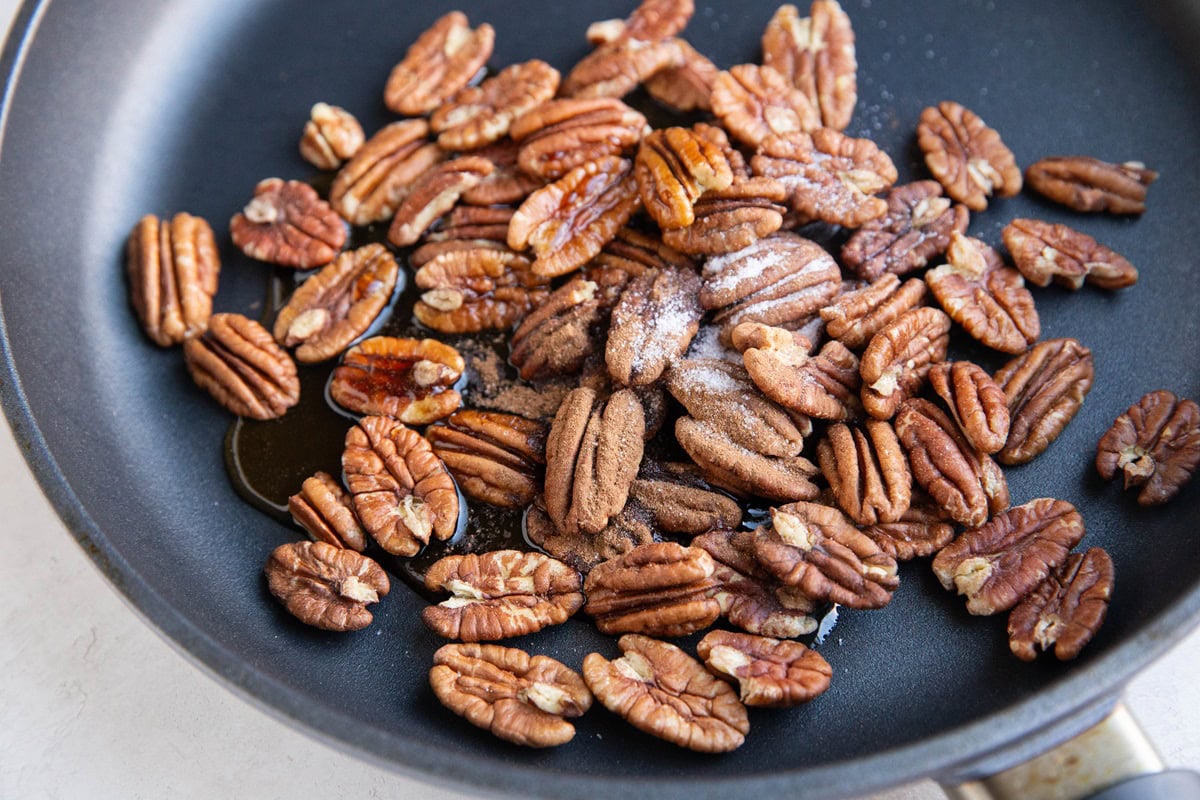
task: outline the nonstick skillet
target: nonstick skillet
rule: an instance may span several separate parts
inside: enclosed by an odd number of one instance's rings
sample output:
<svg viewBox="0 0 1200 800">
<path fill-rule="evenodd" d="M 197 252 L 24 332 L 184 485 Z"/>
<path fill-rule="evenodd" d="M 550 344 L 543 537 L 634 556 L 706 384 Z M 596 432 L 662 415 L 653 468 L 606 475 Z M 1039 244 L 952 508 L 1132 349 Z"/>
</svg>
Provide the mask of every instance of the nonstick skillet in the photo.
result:
<svg viewBox="0 0 1200 800">
<path fill-rule="evenodd" d="M 792 712 L 754 714 L 748 744 L 726 757 L 700 757 L 643 736 L 600 708 L 583 718 L 574 743 L 549 753 L 510 749 L 439 707 L 424 680 L 436 642 L 417 619 L 423 600 L 399 584 L 364 634 L 334 636 L 300 627 L 267 596 L 260 568 L 271 549 L 298 534 L 247 504 L 231 489 L 221 447 L 230 418 L 189 382 L 179 353 L 150 346 L 129 311 L 121 256 L 124 238 L 141 214 L 186 210 L 212 220 L 223 245 L 218 310 L 260 313 L 270 270 L 231 249 L 223 225 L 263 177 L 315 178 L 294 147 L 310 105 L 321 99 L 350 108 L 370 131 L 390 120 L 380 101 L 383 79 L 414 37 L 447 8 L 390 1 L 55 0 L 24 4 L 5 50 L 4 132 L 0 160 L 0 290 L 3 405 L 43 489 L 96 564 L 150 621 L 230 685 L 320 736 L 396 767 L 492 792 L 553 796 L 720 797 L 780 792 L 811 797 L 853 794 L 926 775 L 953 782 L 1005 769 L 1104 718 L 1126 681 L 1200 619 L 1200 481 L 1162 509 L 1146 510 L 1097 477 L 1091 465 L 1097 440 L 1118 413 L 1152 388 L 1200 398 L 1200 299 L 1195 238 L 1200 193 L 1200 102 L 1192 64 L 1172 46 L 1200 31 L 1200 12 L 1188 5 L 1023 0 L 922 2 L 846 1 L 858 37 L 859 105 L 848 133 L 874 138 L 897 161 L 902 181 L 925 176 L 912 136 L 921 108 L 943 99 L 960 100 L 1001 132 L 1022 166 L 1047 155 L 1084 153 L 1114 161 L 1140 159 L 1161 172 L 1143 219 L 1081 217 L 1023 194 L 973 218 L 971 233 L 998 245 L 1000 228 L 1017 215 L 1075 224 L 1131 259 L 1142 270 L 1138 286 L 1121 292 L 1037 290 L 1044 337 L 1075 336 L 1095 352 L 1096 384 L 1077 417 L 1043 457 L 1008 472 L 1014 503 L 1051 494 L 1080 507 L 1089 529 L 1084 544 L 1107 547 L 1117 564 L 1115 597 L 1105 627 L 1076 663 L 1024 665 L 1008 654 L 1002 619 L 976 619 L 940 588 L 923 560 L 902 568 L 902 588 L 883 612 L 845 613 L 821 651 L 835 667 L 833 686 L 818 702 Z M 565 68 L 586 52 L 583 31 L 589 21 L 628 14 L 633 2 L 464 2 L 454 5 L 497 28 L 495 67 L 537 56 Z M 758 35 L 777 4 L 758 2 L 700 3 L 685 36 L 722 66 L 758 58 Z M 592 649 L 614 656 L 615 643 L 579 621 L 515 643 L 577 665 Z"/>
</svg>

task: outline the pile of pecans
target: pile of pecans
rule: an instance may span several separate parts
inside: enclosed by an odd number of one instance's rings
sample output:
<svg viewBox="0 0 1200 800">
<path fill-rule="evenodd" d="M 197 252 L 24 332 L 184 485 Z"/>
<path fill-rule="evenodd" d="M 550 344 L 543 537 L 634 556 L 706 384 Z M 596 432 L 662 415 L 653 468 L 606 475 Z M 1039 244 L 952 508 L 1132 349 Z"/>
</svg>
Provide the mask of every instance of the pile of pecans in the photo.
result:
<svg viewBox="0 0 1200 800">
<path fill-rule="evenodd" d="M 319 102 L 303 130 L 300 152 L 319 169 L 338 170 L 326 199 L 302 182 L 266 179 L 230 224 L 231 238 L 249 257 L 310 273 L 267 328 L 239 314 L 211 313 L 220 267 L 212 228 L 192 215 L 141 219 L 127 242 L 132 304 L 148 336 L 162 347 L 182 343 L 189 373 L 230 412 L 255 419 L 279 418 L 300 399 L 296 364 L 340 360 L 330 379 L 331 400 L 360 417 L 346 433 L 342 480 L 318 472 L 289 501 L 292 518 L 315 539 L 277 547 L 265 567 L 270 590 L 300 621 L 335 632 L 365 628 L 391 583 L 367 548 L 406 558 L 457 535 L 467 512 L 460 500 L 524 510 L 527 536 L 541 551 L 498 550 L 445 556 L 425 573 L 426 589 L 450 596 L 422 613 L 427 627 L 454 642 L 436 651 L 429 682 L 441 702 L 476 725 L 517 744 L 540 747 L 566 743 L 594 698 L 641 730 L 696 751 L 736 749 L 750 729 L 746 706 L 790 706 L 813 699 L 830 685 L 831 665 L 793 638 L 814 632 L 821 608 L 880 609 L 899 588 L 897 561 L 932 555 L 935 575 L 981 616 L 1007 611 L 1011 650 L 1025 661 L 1052 647 L 1058 659 L 1074 658 L 1102 624 L 1113 585 L 1113 562 L 1099 547 L 1076 553 L 1085 522 L 1070 502 L 1043 497 L 1013 507 L 1002 466 L 1026 463 L 1045 451 L 1079 410 L 1095 379 L 1091 351 L 1073 338 L 1042 340 L 1031 284 L 1118 290 L 1137 281 L 1137 269 L 1112 250 L 1068 226 L 1016 218 L 1001 234 L 1015 268 L 990 244 L 967 235 L 970 214 L 1029 187 L 1078 211 L 1141 214 L 1154 171 L 1080 156 L 1045 158 L 1022 173 L 1000 135 L 964 106 L 948 101 L 925 109 L 915 133 L 933 179 L 897 186 L 894 162 L 871 141 L 844 135 L 857 101 L 854 30 L 835 0 L 814 0 L 808 17 L 784 4 L 762 33 L 763 62 L 719 69 L 680 36 L 692 13 L 692 0 L 646 0 L 627 19 L 596 22 L 586 32 L 595 49 L 565 76 L 539 59 L 509 66 L 475 84 L 492 53 L 494 30 L 451 11 L 420 36 L 386 81 L 385 103 L 402 118 L 367 137 L 349 111 Z M 1156 390 L 1121 415 L 1099 444 L 1096 466 L 1105 479 L 1121 472 L 1143 506 L 1170 500 L 1200 464 L 1200 406 Z M 462 406 L 466 360 L 446 336 L 509 330 L 508 358 L 527 384 L 571 383 L 551 419 Z M 580 674 L 552 658 L 490 643 L 560 624 L 582 609 L 602 632 L 620 636 L 621 658 L 587 655 Z M 361 337 L 394 301 L 403 262 L 414 269 L 416 321 L 442 338 Z M 670 110 L 706 113 L 707 122 L 655 130 L 622 98 L 639 87 Z M 1013 357 L 994 375 L 970 361 L 946 361 L 952 333 Z M 349 227 L 384 224 L 388 241 L 345 251 Z M 804 235 L 816 224 L 850 232 L 836 254 Z M 668 640 L 721 624 L 698 642 L 698 660 Z"/>
</svg>

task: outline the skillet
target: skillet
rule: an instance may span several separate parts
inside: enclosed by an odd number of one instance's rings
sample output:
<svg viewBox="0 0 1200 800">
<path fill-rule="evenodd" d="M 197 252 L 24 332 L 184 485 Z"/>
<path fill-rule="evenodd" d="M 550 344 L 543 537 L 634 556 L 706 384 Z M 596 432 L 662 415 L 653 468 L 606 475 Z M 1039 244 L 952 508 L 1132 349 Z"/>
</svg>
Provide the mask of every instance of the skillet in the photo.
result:
<svg viewBox="0 0 1200 800">
<path fill-rule="evenodd" d="M 872 137 L 895 159 L 903 181 L 924 176 L 912 134 L 921 108 L 942 99 L 960 100 L 1000 131 L 1022 165 L 1046 155 L 1084 153 L 1115 161 L 1140 159 L 1161 172 L 1143 220 L 1081 217 L 1023 194 L 973 218 L 971 233 L 993 243 L 1013 216 L 1034 216 L 1075 225 L 1129 257 L 1143 272 L 1138 286 L 1120 293 L 1037 291 L 1044 338 L 1073 335 L 1094 350 L 1097 380 L 1079 415 L 1039 460 L 1008 472 L 1014 503 L 1050 494 L 1076 503 L 1088 524 L 1084 544 L 1107 547 L 1118 570 L 1115 598 L 1105 627 L 1076 663 L 1023 665 L 1008 654 L 1003 621 L 974 619 L 936 584 L 924 561 L 902 568 L 902 589 L 884 611 L 843 615 L 822 652 L 836 669 L 832 689 L 816 703 L 791 713 L 755 714 L 746 746 L 723 758 L 700 757 L 651 740 L 598 708 L 581 721 L 575 742 L 553 752 L 515 751 L 452 717 L 434 701 L 423 679 L 437 642 L 417 619 L 422 600 L 398 584 L 367 632 L 341 637 L 301 628 L 268 597 L 259 570 L 271 548 L 298 535 L 239 499 L 225 473 L 221 444 L 230 418 L 190 384 L 178 353 L 149 346 L 128 309 L 121 254 L 124 238 L 140 215 L 188 210 L 212 221 L 223 246 L 218 310 L 259 314 L 269 271 L 230 248 L 223 225 L 263 177 L 314 178 L 293 147 L 310 104 L 323 99 L 350 108 L 370 131 L 390 119 L 379 101 L 383 79 L 412 39 L 445 9 L 372 0 L 354 3 L 206 0 L 58 0 L 24 4 L 5 50 L 4 134 L 0 152 L 0 315 L 4 409 L 41 485 L 83 547 L 143 616 L 229 685 L 315 734 L 395 767 L 496 792 L 586 798 L 625 792 L 670 797 L 710 797 L 786 791 L 815 797 L 854 794 L 929 774 L 950 781 L 1001 769 L 1083 729 L 1106 713 L 1126 680 L 1195 624 L 1200 612 L 1200 484 L 1192 483 L 1166 508 L 1146 511 L 1098 478 L 1091 466 L 1095 443 L 1116 415 L 1151 388 L 1200 398 L 1200 297 L 1193 241 L 1200 190 L 1200 104 L 1185 61 L 1171 48 L 1167 34 L 1200 31 L 1200 20 L 1159 7 L 1160 20 L 1130 2 L 846 2 L 858 39 L 860 100 L 849 134 Z M 627 14 L 631 3 L 609 1 L 504 3 L 475 0 L 455 5 L 498 30 L 493 66 L 539 56 L 565 69 L 587 50 L 581 34 L 588 21 Z M 757 58 L 757 37 L 776 4 L 701 4 L 685 35 L 721 66 Z M 576 665 L 592 650 L 615 656 L 615 643 L 579 621 L 514 643 Z"/>
</svg>

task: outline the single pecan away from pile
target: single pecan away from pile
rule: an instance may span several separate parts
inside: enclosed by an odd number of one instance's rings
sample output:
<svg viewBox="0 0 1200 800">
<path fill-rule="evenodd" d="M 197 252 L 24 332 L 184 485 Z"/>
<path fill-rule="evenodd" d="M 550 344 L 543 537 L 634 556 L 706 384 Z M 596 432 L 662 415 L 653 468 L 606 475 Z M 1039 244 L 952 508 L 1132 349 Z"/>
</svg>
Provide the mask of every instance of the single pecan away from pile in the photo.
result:
<svg viewBox="0 0 1200 800">
<path fill-rule="evenodd" d="M 1107 212 L 1115 214 L 1139 214 L 1144 213 L 1147 187 L 1158 178 L 1158 173 L 1135 161 L 1116 164 L 1085 156 L 1046 157 L 1028 167 L 1025 178 L 1031 188 L 1050 199 L 1081 212 Z"/>
<path fill-rule="evenodd" d="M 1200 406 L 1190 399 L 1181 399 L 1169 391 L 1159 390 L 1147 394 L 1117 418 L 1098 444 L 1096 467 L 1105 480 L 1113 479 L 1119 470 L 1122 474 L 1125 488 L 1141 487 L 1137 500 L 1140 505 L 1147 506 L 1165 503 L 1175 496 L 1200 465 Z"/>
<path fill-rule="evenodd" d="M 435 110 L 467 85 L 480 71 L 491 56 L 494 44 L 494 28 L 485 22 L 472 31 L 466 16 L 461 11 L 453 11 L 440 18 L 411 45 L 402 61 L 394 67 L 388 78 L 384 93 L 385 105 L 395 113 L 408 116 L 418 116 Z"/>
<path fill-rule="evenodd" d="M 1039 649 L 1048 652 L 1053 648 L 1056 658 L 1061 661 L 1074 659 L 1100 628 L 1106 615 L 1114 581 L 1113 563 L 1105 550 L 1093 547 L 1083 553 L 1073 553 L 1009 614 L 1008 629 L 1010 648 L 1017 657 L 1025 661 L 1034 661 Z"/>
<path fill-rule="evenodd" d="M 859 277 L 866 280 L 875 280 L 885 273 L 902 275 L 925 266 L 932 258 L 944 253 L 954 232 L 966 233 L 969 215 L 967 207 L 942 196 L 942 186 L 935 181 L 925 180 L 894 187 L 886 195 L 887 211 L 883 216 L 866 222 L 846 241 L 841 250 L 841 262 Z"/>
<path fill-rule="evenodd" d="M 1094 367 L 1091 351 L 1076 340 L 1063 338 L 1043 341 L 1003 366 L 993 377 L 1005 394 L 1010 416 L 1010 431 L 1005 445 L 997 454 L 996 459 L 1007 465 L 1027 463 L 1041 453 L 1058 437 L 1080 408 L 1094 381 Z"/>
<path fill-rule="evenodd" d="M 390 584 L 387 574 L 376 562 L 354 551 L 319 542 L 304 541 L 282 545 L 273 551 L 264 569 L 270 591 L 293 615 L 306 624 L 326 630 L 342 632 L 363 629 L 373 621 L 373 615 L 365 606 L 377 602 L 389 592 Z"/>
<path fill-rule="evenodd" d="M 334 546 L 362 552 L 366 545 L 366 535 L 354 511 L 351 497 L 333 477 L 327 473 L 319 471 L 303 482 L 300 492 L 288 498 L 288 509 L 294 521 L 308 532 L 314 539 Z"/>
<path fill-rule="evenodd" d="M 253 199 L 229 221 L 232 242 L 251 258 L 297 269 L 307 269 L 325 265 L 332 261 L 347 241 L 347 227 L 331 206 L 319 197 L 313 188 L 302 182 L 272 178 L 261 181 L 255 188 Z"/>
<path fill-rule="evenodd" d="M 220 262 L 213 232 L 204 219 L 180 212 L 170 221 L 160 220 L 154 215 L 145 215 L 133 229 L 127 242 L 126 253 L 131 302 L 145 333 L 158 345 L 167 347 L 204 332 L 212 312 L 212 299 L 217 289 Z"/>
<path fill-rule="evenodd" d="M 1014 197 L 1022 188 L 1022 176 L 1012 153 L 995 130 L 987 126 L 979 116 L 956 102 L 944 101 L 935 106 L 926 108 L 922 113 L 917 129 L 919 145 L 925 157 L 925 163 L 950 197 L 974 211 L 985 211 L 990 196 Z"/>
<path fill-rule="evenodd" d="M 703 549 L 682 546 L 673 542 L 656 542 L 639 546 L 622 555 L 597 565 L 588 573 L 584 586 L 587 597 L 585 612 L 592 616 L 598 629 L 606 634 L 637 633 L 653 636 L 680 637 L 711 626 L 721 614 L 720 604 L 714 597 L 717 583 L 713 576 L 717 565 Z"/>
<path fill-rule="evenodd" d="M 490 411 L 463 409 L 452 414 L 443 422 L 430 426 L 425 434 L 434 451 L 455 478 L 459 487 L 468 497 L 505 508 L 516 508 L 528 505 L 540 491 L 545 460 L 545 446 L 548 430 L 545 424 L 516 415 Z"/>
<path fill-rule="evenodd" d="M 329 387 L 330 396 L 339 405 L 356 413 L 387 415 L 407 424 L 422 425 L 447 416 L 460 406 L 462 397 L 454 388 L 465 367 L 464 359 L 453 347 L 432 339 L 420 340 L 381 336 L 364 340 L 346 352 L 341 365 L 334 370 Z"/>
<path fill-rule="evenodd" d="M 279 418 L 299 401 L 300 385 L 295 364 L 260 324 L 239 314 L 213 314 L 203 335 L 186 339 L 183 350 L 188 372 L 196 383 L 228 410 L 237 415 L 259 420 Z"/>
<path fill-rule="evenodd" d="M 356 118 L 344 108 L 323 103 L 317 103 L 311 108 L 309 120 L 304 127 L 299 147 L 302 158 L 320 169 L 335 170 L 356 154 L 365 141 L 364 131 Z"/>
<path fill-rule="evenodd" d="M 846 128 L 851 119 L 857 98 L 855 38 L 850 19 L 835 0 L 814 0 L 809 17 L 801 18 L 796 7 L 790 4 L 781 5 L 767 25 L 762 37 L 763 64 L 779 71 L 808 98 L 813 106 L 819 109 L 822 125 L 839 131 Z"/>
<path fill-rule="evenodd" d="M 697 644 L 697 654 L 714 674 L 729 676 L 737 682 L 741 701 L 747 706 L 779 708 L 793 706 L 810 701 L 824 692 L 830 684 L 833 669 L 820 654 L 797 642 L 726 631 L 711 631 Z"/>
<path fill-rule="evenodd" d="M 1031 219 L 1015 219 L 1002 230 L 1002 238 L 1016 265 L 1026 279 L 1039 286 L 1047 286 L 1052 281 L 1072 289 L 1079 289 L 1085 281 L 1104 289 L 1119 289 L 1133 285 L 1138 280 L 1138 270 L 1124 257 L 1085 234 L 1065 225 L 1048 223 Z"/>
</svg>

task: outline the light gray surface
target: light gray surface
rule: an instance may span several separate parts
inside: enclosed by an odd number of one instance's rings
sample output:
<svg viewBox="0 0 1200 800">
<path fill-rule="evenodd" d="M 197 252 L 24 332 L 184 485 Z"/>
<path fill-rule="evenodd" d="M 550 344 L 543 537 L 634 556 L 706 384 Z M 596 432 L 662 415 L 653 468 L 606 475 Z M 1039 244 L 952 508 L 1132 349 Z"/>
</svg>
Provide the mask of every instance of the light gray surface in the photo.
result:
<svg viewBox="0 0 1200 800">
<path fill-rule="evenodd" d="M 98 573 L 55 516 L 28 471 L 6 425 L 0 424 L 0 583 L 0 767 L 0 798 L 263 798 L 376 797 L 451 800 L 464 797 L 359 761 L 301 734 L 242 700 L 199 670 L 147 627 Z M 1191 665 L 1200 662 L 1200 633 L 1194 634 L 1134 683 L 1127 698 L 1170 766 L 1200 767 L 1200 690 L 1191 680 Z M 871 800 L 925 800 L 944 796 L 928 781 L 876 796 Z M 0 19 L 10 19 L 15 0 L 0 0 Z"/>
</svg>

